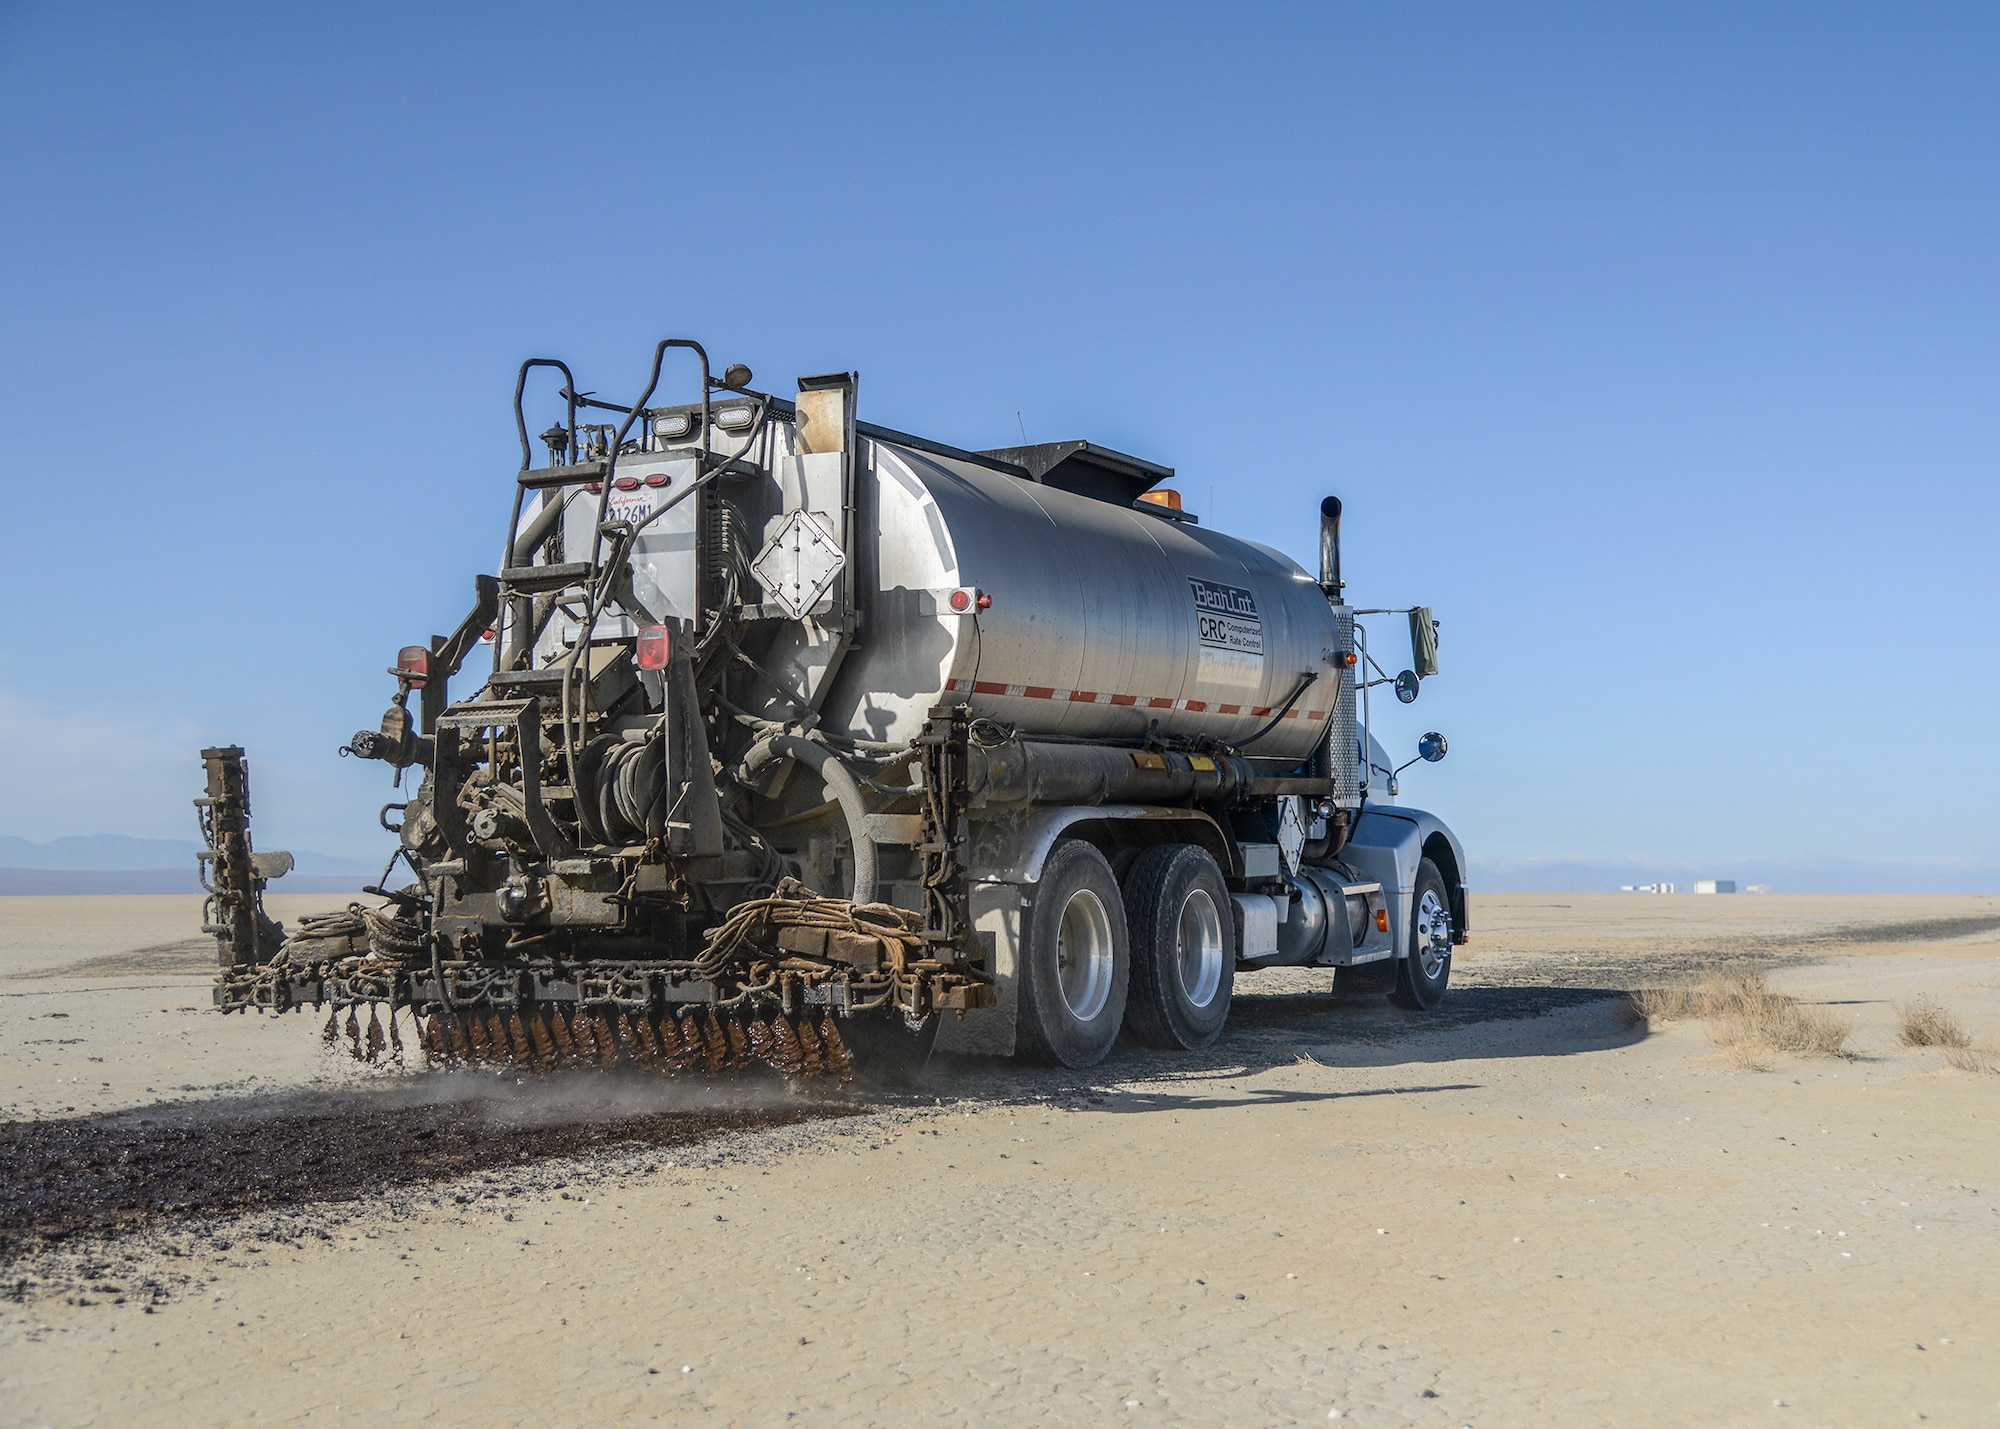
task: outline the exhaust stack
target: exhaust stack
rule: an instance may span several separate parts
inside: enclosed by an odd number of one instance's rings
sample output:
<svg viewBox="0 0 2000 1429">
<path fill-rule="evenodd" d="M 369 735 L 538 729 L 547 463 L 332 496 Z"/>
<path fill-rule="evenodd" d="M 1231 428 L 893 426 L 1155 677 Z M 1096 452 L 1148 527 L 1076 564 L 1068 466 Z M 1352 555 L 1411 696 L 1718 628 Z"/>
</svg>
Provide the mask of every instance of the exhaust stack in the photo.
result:
<svg viewBox="0 0 2000 1429">
<path fill-rule="evenodd" d="M 1337 604 L 1343 603 L 1341 593 L 1344 584 L 1340 574 L 1339 533 L 1342 505 L 1337 497 L 1330 496 L 1323 499 L 1321 506 L 1320 539 L 1320 583 L 1330 600 Z"/>
</svg>

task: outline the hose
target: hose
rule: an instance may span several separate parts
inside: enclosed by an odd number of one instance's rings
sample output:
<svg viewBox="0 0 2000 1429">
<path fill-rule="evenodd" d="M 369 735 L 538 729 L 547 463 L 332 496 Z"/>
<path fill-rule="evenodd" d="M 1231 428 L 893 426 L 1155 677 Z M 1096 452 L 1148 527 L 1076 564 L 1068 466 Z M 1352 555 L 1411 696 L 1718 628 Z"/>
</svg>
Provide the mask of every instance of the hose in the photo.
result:
<svg viewBox="0 0 2000 1429">
<path fill-rule="evenodd" d="M 774 891 L 782 881 L 795 872 L 761 833 L 724 808 L 721 813 L 724 826 L 747 847 L 759 855 L 761 862 L 759 881 L 750 891 L 755 896 L 764 896 Z"/>
<path fill-rule="evenodd" d="M 1238 743 L 1237 747 L 1241 749 L 1271 733 L 1284 719 L 1307 689 L 1317 678 L 1317 671 L 1306 670 L 1300 673 L 1299 681 L 1289 696 L 1267 724 L 1256 732 Z M 1335 700 L 1337 705 L 1340 673 L 1337 666 L 1335 672 Z"/>
<path fill-rule="evenodd" d="M 587 743 L 577 762 L 574 779 L 577 813 L 586 832 L 600 843 L 643 842 L 660 836 L 665 830 L 669 789 L 663 776 L 664 753 L 658 736 L 637 744 L 614 735 L 600 735 Z"/>
<path fill-rule="evenodd" d="M 859 784 L 836 752 L 825 745 L 799 734 L 778 733 L 765 736 L 745 755 L 740 777 L 748 779 L 776 758 L 784 755 L 814 771 L 841 808 L 849 833 L 854 865 L 850 901 L 858 905 L 876 902 L 877 864 L 875 845 L 868 835 L 867 820 L 870 811 Z"/>
</svg>

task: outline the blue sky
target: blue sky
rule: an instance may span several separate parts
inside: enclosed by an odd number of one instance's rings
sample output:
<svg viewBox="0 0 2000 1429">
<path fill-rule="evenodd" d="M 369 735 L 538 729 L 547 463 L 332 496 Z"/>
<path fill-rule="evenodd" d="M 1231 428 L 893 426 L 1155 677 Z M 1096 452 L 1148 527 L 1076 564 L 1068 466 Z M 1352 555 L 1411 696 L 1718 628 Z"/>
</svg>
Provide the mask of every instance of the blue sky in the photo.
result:
<svg viewBox="0 0 2000 1429">
<path fill-rule="evenodd" d="M 1170 464 L 1203 520 L 1312 559 L 1319 496 L 1347 501 L 1347 577 L 1363 604 L 1431 603 L 1443 621 L 1442 675 L 1384 723 L 1392 748 L 1442 728 L 1452 757 L 1407 775 L 1404 792 L 1456 824 L 1486 886 L 1613 886 L 1647 870 L 1837 889 L 1991 891 L 2000 881 L 1993 579 L 2000 380 L 2000 11 L 1981 6 L 119 7 L 9 3 L 0 12 L 0 458 L 13 539 L 0 569 L 1 834 L 188 836 L 200 744 L 231 739 L 251 748 L 262 842 L 366 856 L 386 777 L 333 751 L 380 714 L 395 648 L 454 625 L 499 543 L 516 455 L 508 404 L 519 359 L 553 352 L 607 395 L 636 391 L 657 336 L 693 334 L 779 392 L 800 372 L 859 369 L 863 417 L 974 447 L 1081 436 Z"/>
</svg>

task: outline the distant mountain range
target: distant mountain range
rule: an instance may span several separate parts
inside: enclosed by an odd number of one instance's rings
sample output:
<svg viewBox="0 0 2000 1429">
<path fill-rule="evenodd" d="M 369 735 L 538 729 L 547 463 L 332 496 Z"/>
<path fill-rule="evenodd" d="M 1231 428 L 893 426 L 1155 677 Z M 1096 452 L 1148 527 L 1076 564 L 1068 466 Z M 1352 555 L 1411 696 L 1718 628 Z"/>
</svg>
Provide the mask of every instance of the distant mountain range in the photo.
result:
<svg viewBox="0 0 2000 1429">
<path fill-rule="evenodd" d="M 2000 890 L 2000 867 L 1974 859 L 1824 860 L 1797 858 L 1723 858 L 1700 862 L 1681 858 L 1557 856 L 1486 857 L 1469 850 L 1470 884 L 1476 890 L 1499 892 L 1615 892 L 1625 885 L 1673 883 L 1681 893 L 1692 893 L 1697 879 L 1729 879 L 1744 891 L 1756 884 L 1779 893 L 1989 894 Z"/>
<path fill-rule="evenodd" d="M 114 833 L 61 838 L 39 843 L 12 836 L 0 836 L 0 895 L 40 894 L 189 893 L 201 891 L 195 870 L 201 845 L 192 840 L 143 839 Z M 382 865 L 299 850 L 294 850 L 295 870 L 271 884 L 271 891 L 309 893 L 355 892 L 381 875 Z"/>
<path fill-rule="evenodd" d="M 25 869 L 120 871 L 192 868 L 202 845 L 190 839 L 142 839 L 113 833 L 60 838 L 39 844 L 12 836 L 0 836 L 0 868 Z M 309 876 L 354 874 L 372 877 L 380 872 L 382 865 L 294 849 L 295 872 Z"/>
</svg>

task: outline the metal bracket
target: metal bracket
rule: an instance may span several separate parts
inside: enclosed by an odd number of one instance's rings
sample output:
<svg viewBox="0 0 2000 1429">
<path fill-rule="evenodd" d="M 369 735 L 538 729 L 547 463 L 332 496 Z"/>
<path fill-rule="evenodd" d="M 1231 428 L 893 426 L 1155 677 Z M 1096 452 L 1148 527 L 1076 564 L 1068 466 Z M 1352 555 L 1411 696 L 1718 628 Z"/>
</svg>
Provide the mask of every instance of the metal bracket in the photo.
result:
<svg viewBox="0 0 2000 1429">
<path fill-rule="evenodd" d="M 923 808 L 920 851 L 926 917 L 923 939 L 943 960 L 978 959 L 984 950 L 973 934 L 966 852 L 969 793 L 969 711 L 964 705 L 940 705 L 930 710 L 930 717 L 917 739 L 922 759 Z"/>
<path fill-rule="evenodd" d="M 542 759 L 540 697 L 530 697 L 524 700 L 475 703 L 450 708 L 436 720 L 437 759 L 436 788 L 441 792 L 432 805 L 441 828 L 455 849 L 465 849 L 471 841 L 454 794 L 459 785 L 460 735 L 488 729 L 513 729 L 521 768 L 525 823 L 538 848 L 551 859 L 573 857 L 578 849 L 558 828 L 544 804 L 539 776 Z"/>
</svg>

